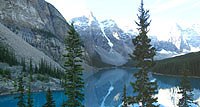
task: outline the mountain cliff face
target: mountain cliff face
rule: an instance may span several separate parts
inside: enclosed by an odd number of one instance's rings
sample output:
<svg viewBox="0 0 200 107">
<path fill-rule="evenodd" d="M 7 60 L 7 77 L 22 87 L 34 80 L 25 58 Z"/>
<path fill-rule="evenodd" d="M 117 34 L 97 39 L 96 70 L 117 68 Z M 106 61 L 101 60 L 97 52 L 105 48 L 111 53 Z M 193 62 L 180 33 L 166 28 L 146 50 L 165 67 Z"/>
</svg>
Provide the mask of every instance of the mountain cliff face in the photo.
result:
<svg viewBox="0 0 200 107">
<path fill-rule="evenodd" d="M 47 54 L 47 55 L 55 60 L 59 61 L 61 57 L 61 54 L 64 50 L 64 39 L 67 35 L 67 31 L 69 26 L 68 24 L 61 14 L 52 5 L 48 3 L 44 0 L 0 0 L 0 22 L 3 24 L 20 37 L 21 37 L 27 42 L 33 46 Z"/>
<path fill-rule="evenodd" d="M 29 64 L 29 60 L 31 57 L 33 64 L 38 66 L 40 61 L 42 60 L 40 59 L 46 59 L 44 60 L 48 62 L 49 65 L 51 62 L 51 65 L 59 69 L 62 69 L 62 67 L 56 62 L 50 58 L 42 52 L 33 47 L 29 44 L 26 42 L 21 38 L 17 36 L 16 35 L 16 34 L 11 31 L 6 27 L 1 24 L 0 25 L 0 44 L 4 46 L 9 48 L 9 49 L 14 51 L 17 59 L 19 62 L 21 59 L 22 58 L 26 58 L 25 61 L 27 65 Z"/>
</svg>

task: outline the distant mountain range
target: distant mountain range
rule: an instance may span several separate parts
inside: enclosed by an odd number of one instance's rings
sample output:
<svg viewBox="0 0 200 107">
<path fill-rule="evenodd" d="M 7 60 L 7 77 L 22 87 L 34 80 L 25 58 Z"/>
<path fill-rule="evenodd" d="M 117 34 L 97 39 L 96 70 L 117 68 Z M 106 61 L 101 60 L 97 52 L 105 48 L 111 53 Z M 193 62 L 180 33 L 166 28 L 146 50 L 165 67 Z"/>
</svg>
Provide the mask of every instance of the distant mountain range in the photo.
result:
<svg viewBox="0 0 200 107">
<path fill-rule="evenodd" d="M 133 48 L 135 47 L 132 45 L 132 41 L 131 39 L 135 37 L 137 35 L 137 31 L 133 29 L 122 30 L 117 24 L 114 20 L 111 19 L 100 21 L 94 16 L 92 12 L 88 15 L 77 17 L 72 19 L 71 22 L 74 22 L 76 30 L 79 32 L 86 48 L 86 49 L 89 53 L 98 54 L 103 62 L 109 64 L 115 65 L 117 66 L 125 64 L 128 60 L 129 58 L 128 54 L 132 53 Z M 180 25 L 176 24 L 174 24 L 171 28 L 171 29 L 168 34 L 164 35 L 168 35 L 168 39 L 164 40 L 159 40 L 156 35 L 150 35 L 149 37 L 152 39 L 151 44 L 156 48 L 157 52 L 155 59 L 159 60 L 162 59 L 167 58 L 181 54 L 183 54 L 200 50 L 200 25 L 196 24 L 192 25 L 192 27 L 190 27 L 183 29 Z"/>
<path fill-rule="evenodd" d="M 18 2 L 10 0 L 4 0 L 0 1 L 1 5 L 0 14 L 0 23 L 32 46 L 60 64 L 62 64 L 63 60 L 62 55 L 65 51 L 64 39 L 68 36 L 67 32 L 69 29 L 69 25 L 62 15 L 57 10 L 53 5 L 47 3 L 43 0 L 34 0 L 25 2 L 21 0 Z M 92 12 L 90 14 L 83 16 L 74 18 L 69 22 L 73 21 L 76 29 L 80 35 L 85 51 L 84 55 L 85 61 L 89 65 L 98 67 L 115 66 L 121 66 L 127 63 L 130 59 L 128 54 L 131 54 L 134 49 L 134 47 L 132 43 L 132 39 L 136 37 L 138 31 L 129 27 L 128 29 L 120 28 L 118 24 L 114 20 L 110 19 L 101 21 L 96 18 Z M 169 36 L 169 38 L 165 40 L 159 40 L 156 35 L 152 35 L 148 36 L 152 39 L 152 45 L 157 49 L 157 54 L 155 58 L 156 60 L 167 58 L 181 54 L 187 53 L 200 50 L 200 25 L 196 24 L 184 29 L 179 24 L 174 24 L 168 34 L 164 34 Z"/>
</svg>

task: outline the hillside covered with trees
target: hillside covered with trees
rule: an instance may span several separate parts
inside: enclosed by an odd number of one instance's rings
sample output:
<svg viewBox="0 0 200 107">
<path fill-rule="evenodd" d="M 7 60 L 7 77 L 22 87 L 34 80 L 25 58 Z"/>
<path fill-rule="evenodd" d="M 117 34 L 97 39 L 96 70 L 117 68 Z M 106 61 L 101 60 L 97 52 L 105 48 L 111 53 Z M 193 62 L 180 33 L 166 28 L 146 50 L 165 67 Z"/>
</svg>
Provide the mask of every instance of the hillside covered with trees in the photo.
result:
<svg viewBox="0 0 200 107">
<path fill-rule="evenodd" d="M 157 62 L 153 69 L 152 68 L 153 72 L 157 73 L 168 74 L 177 75 L 181 75 L 182 73 L 182 71 L 180 69 L 185 65 L 188 70 L 189 70 L 189 74 L 187 75 L 192 76 L 200 76 L 200 52 L 195 52 L 187 54 L 179 56 L 178 56 L 171 58 L 166 59 L 158 61 Z"/>
</svg>

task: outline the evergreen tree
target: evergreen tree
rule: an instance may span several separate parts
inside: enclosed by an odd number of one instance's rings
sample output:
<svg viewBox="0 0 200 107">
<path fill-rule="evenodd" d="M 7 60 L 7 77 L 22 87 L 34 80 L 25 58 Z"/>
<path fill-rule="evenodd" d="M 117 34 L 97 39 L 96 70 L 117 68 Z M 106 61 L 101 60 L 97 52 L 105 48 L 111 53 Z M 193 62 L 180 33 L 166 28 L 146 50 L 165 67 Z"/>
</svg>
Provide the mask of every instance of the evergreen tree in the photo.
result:
<svg viewBox="0 0 200 107">
<path fill-rule="evenodd" d="M 14 51 L 10 49 L 10 50 L 1 44 L 0 45 L 0 60 L 1 62 L 5 62 L 9 64 L 10 66 L 14 65 L 18 65 L 18 62 L 14 52 L 12 52 Z"/>
<path fill-rule="evenodd" d="M 1 43 L 0 45 L 0 61 L 3 62 L 5 57 L 4 58 L 5 54 L 4 56 L 5 50 L 2 45 Z"/>
<path fill-rule="evenodd" d="M 21 58 L 21 66 L 23 66 L 23 70 L 21 71 L 26 72 L 26 69 L 25 58 Z"/>
<path fill-rule="evenodd" d="M 43 74 L 45 70 L 45 63 L 44 59 L 41 59 L 39 66 L 39 73 L 42 73 Z"/>
<path fill-rule="evenodd" d="M 16 90 L 20 93 L 19 96 L 15 97 L 15 99 L 19 99 L 19 101 L 17 103 L 18 107 L 25 107 L 24 94 L 24 88 L 23 84 L 22 77 L 19 77 L 18 80 L 18 90 Z"/>
<path fill-rule="evenodd" d="M 185 65 L 182 70 L 183 72 L 183 76 L 181 81 L 180 82 L 180 92 L 177 93 L 182 95 L 182 98 L 180 99 L 179 100 L 178 106 L 181 107 L 191 107 L 191 105 L 189 105 L 193 103 L 193 96 L 194 96 L 192 92 L 193 91 L 190 85 L 191 85 L 191 83 L 187 77 L 188 71 L 189 73 L 188 69 L 186 69 Z"/>
<path fill-rule="evenodd" d="M 53 97 L 50 89 L 49 87 L 46 95 L 46 103 L 42 106 L 45 107 L 55 107 L 55 101 L 53 101 Z"/>
<path fill-rule="evenodd" d="M 15 92 L 17 89 L 17 84 L 15 79 L 14 81 L 14 86 Z"/>
<path fill-rule="evenodd" d="M 48 70 L 48 66 L 46 61 L 44 59 L 44 72 L 42 73 L 47 73 Z"/>
<path fill-rule="evenodd" d="M 38 68 L 36 64 L 35 65 L 35 73 L 38 73 Z"/>
<path fill-rule="evenodd" d="M 120 107 L 128 107 L 128 99 L 126 93 L 127 95 L 126 90 L 126 85 L 124 85 L 123 91 L 122 100 L 121 100 L 123 103 L 124 104 Z"/>
<path fill-rule="evenodd" d="M 32 83 L 33 79 L 32 76 L 33 70 L 32 59 L 30 59 L 29 71 L 30 75 L 30 80 Z"/>
<path fill-rule="evenodd" d="M 31 79 L 30 77 L 28 89 L 27 102 L 27 107 L 33 107 L 33 98 L 30 96 L 32 96 L 31 91 Z"/>
<path fill-rule="evenodd" d="M 48 68 L 48 74 L 51 75 L 52 75 L 52 67 L 51 62 Z"/>
<path fill-rule="evenodd" d="M 29 65 L 30 63 L 29 68 L 29 72 L 32 73 L 33 71 L 32 59 L 30 59 L 30 61 Z"/>
<path fill-rule="evenodd" d="M 10 56 L 8 48 L 6 48 L 5 51 L 5 62 L 6 62 L 10 63 L 9 58 L 10 60 Z"/>
<path fill-rule="evenodd" d="M 149 26 L 151 21 L 148 22 L 149 16 L 150 18 L 149 11 L 150 10 L 144 10 L 143 5 L 143 0 L 141 0 L 141 5 L 139 9 L 139 14 L 137 15 L 139 20 L 139 22 L 135 22 L 138 26 L 139 35 L 135 37 L 132 41 L 135 47 L 135 51 L 134 49 L 133 53 L 134 54 L 129 56 L 134 60 L 138 62 L 137 63 L 136 67 L 139 68 L 140 68 L 138 72 L 134 74 L 134 76 L 136 79 L 136 80 L 133 84 L 131 81 L 131 84 L 133 88 L 133 92 L 137 94 L 135 95 L 137 96 L 129 97 L 130 104 L 139 103 L 143 104 L 140 106 L 145 107 L 153 107 L 155 106 L 151 103 L 155 103 L 157 102 L 157 98 L 152 95 L 154 95 L 158 92 L 157 89 L 157 82 L 155 81 L 150 81 L 149 76 L 148 78 L 149 69 L 153 67 L 155 64 L 153 58 L 155 54 L 155 49 L 150 43 L 151 39 L 149 39 L 147 35 L 148 31 L 148 26 Z"/>
<path fill-rule="evenodd" d="M 37 73 L 37 80 L 41 80 L 41 77 L 39 73 Z"/>
<path fill-rule="evenodd" d="M 80 57 L 82 56 L 82 52 L 83 52 L 81 48 L 81 43 L 79 35 L 76 31 L 72 23 L 70 27 L 69 35 L 65 40 L 66 49 L 68 52 L 67 54 L 63 55 L 63 56 L 67 58 L 67 60 L 64 65 L 67 69 L 68 68 L 66 71 L 66 75 L 65 90 L 66 88 L 65 96 L 66 94 L 68 98 L 63 105 L 66 107 L 83 107 L 84 95 L 83 90 L 84 92 L 84 82 L 82 78 L 83 73 L 82 72 L 82 67 L 81 63 L 82 61 Z"/>
</svg>

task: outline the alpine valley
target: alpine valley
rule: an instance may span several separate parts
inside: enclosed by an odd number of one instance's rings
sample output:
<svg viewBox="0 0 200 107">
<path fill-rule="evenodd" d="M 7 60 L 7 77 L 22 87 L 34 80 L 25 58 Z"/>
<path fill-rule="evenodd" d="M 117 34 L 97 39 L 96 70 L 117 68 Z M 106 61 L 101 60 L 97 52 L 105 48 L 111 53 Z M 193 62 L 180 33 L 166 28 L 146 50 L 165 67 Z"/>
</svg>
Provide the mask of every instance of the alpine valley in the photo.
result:
<svg viewBox="0 0 200 107">
<path fill-rule="evenodd" d="M 109 107 L 112 105 L 116 107 L 121 104 L 120 100 L 122 93 L 121 92 L 124 84 L 129 84 L 127 88 L 130 93 L 132 92 L 129 82 L 135 80 L 132 75 L 138 70 L 135 66 L 136 62 L 131 59 L 129 54 L 132 54 L 135 47 L 131 41 L 138 35 L 138 30 L 130 27 L 124 28 L 120 27 L 113 19 L 98 20 L 98 17 L 95 17 L 95 13 L 89 12 L 85 16 L 75 17 L 70 20 L 66 20 L 58 10 L 51 4 L 43 0 L 0 0 L 0 95 L 2 95 L 17 93 L 16 88 L 16 81 L 19 76 L 23 76 L 23 81 L 26 92 L 28 88 L 29 72 L 20 72 L 32 69 L 36 71 L 32 74 L 32 92 L 41 92 L 46 91 L 49 87 L 54 91 L 64 90 L 63 83 L 65 75 L 63 75 L 64 71 L 68 68 L 64 66 L 66 60 L 63 56 L 63 54 L 67 54 L 65 43 L 66 37 L 69 37 L 70 25 L 73 22 L 75 29 L 78 33 L 82 42 L 81 48 L 83 49 L 83 54 L 80 58 L 83 62 L 80 61 L 83 66 L 83 77 L 85 84 L 86 92 L 85 90 L 86 107 L 105 107 L 106 103 Z M 172 65 L 176 62 L 178 66 L 192 58 L 193 58 L 190 64 L 196 63 L 195 67 L 200 65 L 199 55 L 200 47 L 200 24 L 194 24 L 190 26 L 184 27 L 176 23 L 174 23 L 169 26 L 170 30 L 162 36 L 168 36 L 167 39 L 160 39 L 162 32 L 158 35 L 151 33 L 148 35 L 151 40 L 152 46 L 156 48 L 156 55 L 154 58 L 159 64 L 152 70 L 159 70 L 165 68 L 164 64 Z M 178 88 L 173 88 L 178 85 L 173 81 L 179 81 L 180 78 L 171 77 L 166 77 L 164 74 L 168 75 L 168 68 L 166 71 L 154 73 L 162 75 L 150 75 L 150 79 L 156 78 L 158 80 L 161 92 L 157 96 L 163 96 L 163 94 L 169 93 L 170 102 L 169 106 L 175 105 L 175 104 L 179 100 L 175 99 L 176 102 L 171 104 L 172 99 L 177 93 Z M 12 52 L 8 57 L 12 60 L 11 62 L 2 60 L 2 54 Z M 197 89 L 194 92 L 199 93 L 199 85 L 196 87 L 196 81 L 200 79 L 194 79 L 192 87 Z M 195 97 L 195 101 L 200 103 L 200 95 L 196 93 Z M 36 72 L 38 69 L 46 71 L 44 72 Z M 173 82 L 167 81 L 168 78 L 172 78 Z M 18 64 L 12 64 L 12 61 L 18 62 Z M 57 96 L 60 101 L 58 105 L 63 102 Z M 44 103 L 38 101 L 40 106 Z M 39 96 L 41 96 L 45 93 L 40 93 Z M 173 71 L 171 74 L 176 75 Z M 179 56 L 183 54 L 183 58 Z M 200 69 L 200 66 L 195 68 Z M 163 105 L 167 103 L 164 101 Z M 195 74 L 197 70 L 194 70 Z M 0 104 L 2 103 L 0 98 Z M 64 95 L 63 92 L 60 93 Z"/>
</svg>

